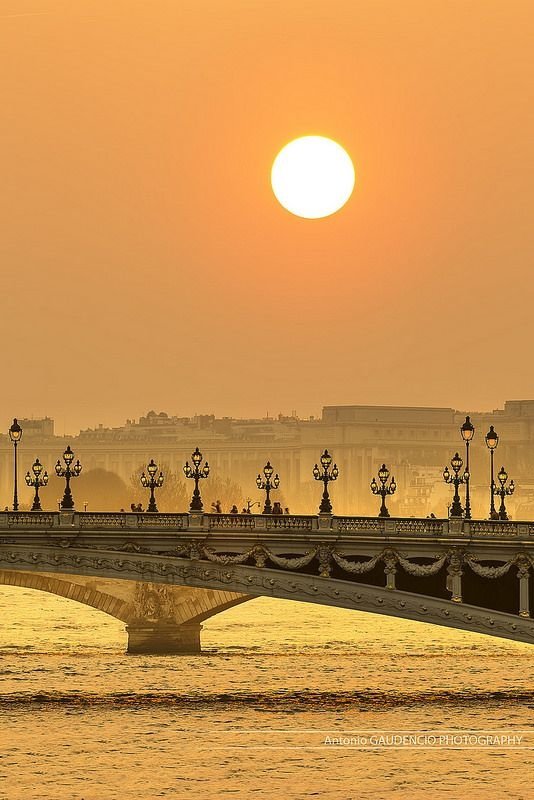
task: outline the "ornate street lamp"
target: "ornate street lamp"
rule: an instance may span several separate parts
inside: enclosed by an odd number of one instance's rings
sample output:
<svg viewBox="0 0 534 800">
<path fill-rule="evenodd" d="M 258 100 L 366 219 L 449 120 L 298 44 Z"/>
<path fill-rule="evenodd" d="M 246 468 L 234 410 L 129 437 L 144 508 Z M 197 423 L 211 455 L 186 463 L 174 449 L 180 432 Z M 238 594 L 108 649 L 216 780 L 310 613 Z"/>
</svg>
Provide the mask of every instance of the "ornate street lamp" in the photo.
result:
<svg viewBox="0 0 534 800">
<path fill-rule="evenodd" d="M 390 474 L 385 464 L 382 464 L 378 472 L 378 474 L 380 485 L 376 482 L 374 476 L 371 482 L 370 487 L 373 494 L 381 496 L 381 505 L 378 517 L 389 517 L 390 515 L 385 502 L 386 497 L 395 493 L 397 486 L 394 477 L 392 476 L 388 486 L 386 484 Z"/>
<path fill-rule="evenodd" d="M 266 494 L 266 498 L 263 511 L 263 514 L 272 514 L 272 505 L 270 499 L 270 491 L 273 489 L 278 489 L 280 481 L 278 473 L 273 476 L 274 470 L 269 461 L 268 461 L 263 470 L 265 479 L 263 481 L 260 474 L 257 475 L 256 484 L 259 490 L 265 490 Z"/>
<path fill-rule="evenodd" d="M 499 507 L 498 518 L 502 520 L 508 520 L 508 516 L 505 504 L 505 497 L 513 495 L 515 489 L 515 485 L 513 480 L 506 486 L 508 475 L 503 465 L 497 476 L 501 487 L 494 487 L 494 495 L 501 497 L 500 509 Z"/>
<path fill-rule="evenodd" d="M 332 506 L 328 491 L 328 482 L 337 480 L 339 473 L 336 463 L 331 468 L 332 462 L 332 457 L 325 448 L 324 453 L 320 457 L 322 472 L 316 463 L 313 470 L 313 475 L 315 479 L 324 483 L 324 489 L 319 509 L 319 513 L 332 513 Z"/>
<path fill-rule="evenodd" d="M 48 474 L 46 471 L 42 472 L 43 467 L 38 458 L 37 458 L 32 466 L 32 470 L 34 477 L 32 478 L 29 471 L 26 473 L 25 480 L 28 486 L 34 487 L 35 493 L 31 511 L 42 511 L 39 495 L 39 488 L 48 485 Z"/>
<path fill-rule="evenodd" d="M 156 478 L 158 467 L 152 458 L 147 466 L 148 478 L 144 471 L 139 479 L 143 487 L 150 489 L 150 496 L 149 503 L 147 507 L 147 512 L 157 513 L 158 511 L 155 500 L 154 489 L 162 486 L 164 481 L 163 473 L 160 471 L 159 476 Z"/>
<path fill-rule="evenodd" d="M 13 423 L 9 429 L 9 435 L 14 447 L 14 485 L 13 508 L 14 511 L 18 511 L 18 480 L 17 457 L 17 447 L 22 435 L 23 431 L 16 418 L 14 418 Z"/>
<path fill-rule="evenodd" d="M 495 431 L 493 425 L 491 425 L 489 430 L 485 437 L 485 441 L 490 453 L 490 474 L 491 478 L 490 485 L 490 519 L 498 519 L 498 513 L 496 512 L 494 500 L 495 494 L 494 467 L 494 452 L 497 447 L 499 440 L 498 434 Z"/>
<path fill-rule="evenodd" d="M 59 458 L 55 466 L 55 471 L 58 477 L 64 477 L 66 482 L 64 494 L 60 505 L 60 509 L 74 509 L 74 503 L 70 486 L 70 480 L 79 476 L 82 470 L 82 466 L 79 460 L 70 468 L 74 459 L 74 455 L 69 444 L 66 449 L 63 455 L 63 459 L 65 463 L 65 468 L 62 467 Z"/>
<path fill-rule="evenodd" d="M 459 472 L 463 464 L 463 460 L 456 452 L 454 456 L 451 460 L 453 474 L 451 475 L 447 465 L 444 469 L 443 474 L 444 481 L 448 484 L 454 484 L 454 493 L 453 502 L 450 508 L 450 517 L 463 517 L 463 511 L 460 500 L 459 491 L 458 491 L 460 484 L 465 483 L 467 484 L 469 480 L 469 474 L 466 470 L 460 477 Z"/>
<path fill-rule="evenodd" d="M 466 488 L 465 515 L 465 519 L 471 519 L 470 488 L 469 452 L 469 445 L 474 436 L 475 429 L 470 420 L 470 416 L 466 416 L 465 422 L 460 429 L 461 434 L 466 446 L 466 467 L 464 477 L 467 475 L 465 482 Z"/>
<path fill-rule="evenodd" d="M 192 478 L 195 482 L 195 486 L 192 497 L 190 507 L 190 511 L 202 511 L 203 505 L 199 488 L 199 480 L 206 479 L 209 475 L 210 470 L 207 460 L 204 464 L 202 468 L 200 467 L 203 457 L 198 447 L 197 447 L 191 457 L 193 462 L 192 468 L 187 461 L 183 469 L 186 478 Z"/>
</svg>

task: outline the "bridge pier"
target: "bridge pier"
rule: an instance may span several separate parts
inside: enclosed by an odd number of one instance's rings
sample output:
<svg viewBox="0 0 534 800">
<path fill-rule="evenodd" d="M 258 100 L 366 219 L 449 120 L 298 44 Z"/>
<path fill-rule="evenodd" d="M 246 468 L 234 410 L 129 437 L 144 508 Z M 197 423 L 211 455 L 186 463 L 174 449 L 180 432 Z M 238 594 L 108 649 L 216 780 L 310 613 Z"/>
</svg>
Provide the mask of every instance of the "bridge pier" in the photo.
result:
<svg viewBox="0 0 534 800">
<path fill-rule="evenodd" d="M 190 654 L 197 654 L 201 652 L 200 633 L 203 626 L 199 623 L 187 623 L 179 625 L 170 623 L 161 624 L 142 621 L 128 624 L 126 628 L 128 639 L 127 653 L 134 654 L 167 655 Z"/>
</svg>

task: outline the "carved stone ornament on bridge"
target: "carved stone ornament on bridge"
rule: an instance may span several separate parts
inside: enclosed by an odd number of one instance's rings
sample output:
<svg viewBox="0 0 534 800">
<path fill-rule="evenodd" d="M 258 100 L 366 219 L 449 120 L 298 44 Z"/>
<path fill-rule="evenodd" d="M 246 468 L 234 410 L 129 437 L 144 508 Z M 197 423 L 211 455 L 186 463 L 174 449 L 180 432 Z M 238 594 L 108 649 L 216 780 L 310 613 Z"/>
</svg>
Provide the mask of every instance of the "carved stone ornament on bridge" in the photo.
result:
<svg viewBox="0 0 534 800">
<path fill-rule="evenodd" d="M 529 558 L 525 555 L 520 554 L 516 557 L 515 561 L 517 566 L 517 575 L 520 580 L 528 578 L 530 574 L 530 570 L 531 564 Z"/>
<path fill-rule="evenodd" d="M 151 622 L 170 622 L 174 621 L 174 599 L 172 589 L 165 584 L 155 583 L 136 583 L 134 599 L 134 616 L 139 619 L 145 620 Z"/>
<path fill-rule="evenodd" d="M 352 561 L 347 559 L 341 554 L 336 551 L 332 551 L 332 557 L 335 562 L 340 568 L 349 573 L 356 574 L 363 574 L 372 570 L 378 564 L 382 557 L 382 553 L 379 554 L 365 561 Z"/>
<path fill-rule="evenodd" d="M 446 562 L 449 556 L 449 553 L 445 553 L 439 557 L 432 563 L 423 565 L 411 562 L 397 553 L 396 556 L 398 562 L 407 574 L 417 577 L 429 577 L 437 574 L 442 568 Z"/>
<path fill-rule="evenodd" d="M 319 575 L 322 577 L 329 577 L 331 573 L 332 553 L 332 547 L 321 543 L 317 549 L 316 556 L 319 563 Z"/>
<path fill-rule="evenodd" d="M 514 564 L 523 565 L 523 570 L 527 569 L 527 575 L 530 563 L 534 566 L 533 559 L 525 554 L 517 554 L 514 558 L 499 566 L 485 566 L 479 563 L 479 558 L 467 553 L 464 557 L 465 562 L 469 565 L 473 572 L 482 577 L 490 579 L 497 579 L 505 575 Z"/>
<path fill-rule="evenodd" d="M 460 549 L 454 549 L 449 552 L 448 558 L 449 564 L 447 570 L 449 575 L 458 577 L 462 575 L 463 573 L 462 567 L 465 559 L 465 555 Z"/>
</svg>

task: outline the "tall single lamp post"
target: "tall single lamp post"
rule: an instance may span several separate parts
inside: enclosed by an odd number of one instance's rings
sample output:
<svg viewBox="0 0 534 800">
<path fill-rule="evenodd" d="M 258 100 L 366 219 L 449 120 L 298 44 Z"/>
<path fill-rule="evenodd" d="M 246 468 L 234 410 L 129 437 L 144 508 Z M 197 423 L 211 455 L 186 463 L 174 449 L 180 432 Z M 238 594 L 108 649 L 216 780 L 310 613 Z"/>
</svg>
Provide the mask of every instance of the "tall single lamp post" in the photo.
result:
<svg viewBox="0 0 534 800">
<path fill-rule="evenodd" d="M 65 468 L 62 467 L 59 458 L 55 466 L 56 475 L 61 478 L 65 478 L 65 489 L 63 497 L 60 504 L 60 510 L 69 510 L 74 508 L 74 502 L 70 486 L 71 479 L 79 476 L 82 470 L 82 466 L 79 460 L 71 467 L 74 458 L 74 454 L 69 444 L 63 454 L 63 459 L 65 464 Z"/>
<path fill-rule="evenodd" d="M 144 471 L 140 479 L 142 486 L 150 489 L 150 497 L 146 512 L 157 513 L 158 511 L 156 503 L 154 490 L 161 487 L 164 482 L 164 477 L 161 470 L 158 477 L 156 477 L 158 467 L 152 458 L 147 466 L 148 478 Z"/>
<path fill-rule="evenodd" d="M 507 487 L 508 475 L 503 465 L 497 476 L 500 485 L 499 487 L 495 487 L 494 492 L 496 496 L 500 497 L 500 506 L 498 514 L 498 518 L 501 520 L 508 520 L 509 518 L 506 510 L 505 501 L 505 497 L 513 495 L 515 489 L 515 485 L 512 479 Z"/>
<path fill-rule="evenodd" d="M 459 484 L 468 483 L 469 479 L 469 473 L 465 470 L 462 476 L 458 473 L 463 465 L 463 461 L 457 452 L 451 460 L 451 465 L 453 472 L 452 476 L 447 465 L 444 469 L 443 474 L 443 478 L 446 483 L 454 485 L 454 495 L 452 505 L 450 506 L 449 517 L 463 517 L 463 510 L 460 499 L 459 490 Z"/>
<path fill-rule="evenodd" d="M 195 512 L 202 511 L 203 507 L 199 485 L 200 480 L 208 478 L 210 470 L 207 460 L 201 468 L 203 456 L 198 447 L 197 447 L 191 456 L 193 464 L 192 468 L 187 460 L 183 468 L 185 476 L 194 480 L 195 484 L 190 506 L 190 511 Z"/>
<path fill-rule="evenodd" d="M 39 488 L 48 485 L 48 475 L 47 471 L 43 471 L 43 467 L 38 458 L 37 457 L 32 467 L 33 479 L 29 471 L 26 473 L 25 480 L 27 485 L 34 488 L 35 492 L 31 511 L 42 511 L 39 494 Z"/>
<path fill-rule="evenodd" d="M 499 441 L 499 436 L 495 431 L 493 425 L 491 425 L 488 432 L 485 437 L 485 441 L 490 453 L 490 513 L 489 515 L 490 519 L 498 519 L 498 513 L 496 512 L 494 499 L 495 495 L 494 466 L 494 452 L 498 445 Z"/>
<path fill-rule="evenodd" d="M 390 473 L 385 464 L 383 463 L 378 472 L 378 474 L 380 485 L 373 476 L 370 486 L 372 493 L 381 497 L 381 505 L 378 517 L 389 517 L 390 515 L 385 502 L 386 497 L 394 494 L 397 487 L 394 477 L 392 476 L 388 486 L 387 483 Z"/>
<path fill-rule="evenodd" d="M 465 482 L 466 490 L 465 499 L 465 519 L 471 519 L 470 487 L 470 476 L 469 453 L 469 449 L 470 443 L 474 436 L 475 429 L 468 416 L 467 415 L 465 421 L 460 429 L 461 434 L 466 446 L 466 466 L 464 476 L 467 475 Z"/>
<path fill-rule="evenodd" d="M 19 441 L 21 440 L 23 431 L 16 418 L 14 418 L 13 423 L 9 429 L 9 433 L 10 439 L 14 446 L 14 484 L 13 507 L 13 511 L 18 511 L 18 477 L 17 454 L 17 449 Z"/>
<path fill-rule="evenodd" d="M 259 473 L 256 480 L 256 484 L 259 490 L 264 490 L 266 494 L 266 498 L 262 514 L 272 514 L 272 506 L 270 498 L 270 493 L 272 489 L 278 489 L 280 482 L 278 473 L 273 476 L 274 469 L 268 461 L 263 470 L 264 480 Z"/>
<path fill-rule="evenodd" d="M 313 470 L 314 479 L 323 482 L 324 488 L 322 498 L 319 509 L 319 513 L 332 513 L 332 506 L 329 495 L 328 488 L 328 483 L 337 480 L 339 473 L 338 466 L 334 463 L 332 467 L 332 457 L 326 449 L 320 458 L 321 470 L 316 463 Z"/>
</svg>

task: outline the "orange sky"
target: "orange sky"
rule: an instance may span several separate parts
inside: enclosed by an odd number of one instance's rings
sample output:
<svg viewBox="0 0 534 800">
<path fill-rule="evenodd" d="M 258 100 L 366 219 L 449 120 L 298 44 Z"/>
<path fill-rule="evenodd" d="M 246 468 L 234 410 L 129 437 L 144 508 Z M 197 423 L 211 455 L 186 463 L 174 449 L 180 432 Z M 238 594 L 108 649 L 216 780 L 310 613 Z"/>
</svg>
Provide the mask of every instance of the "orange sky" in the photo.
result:
<svg viewBox="0 0 534 800">
<path fill-rule="evenodd" d="M 505 398 L 534 398 L 533 339 L 533 64 L 534 7 L 530 0 L 328 0 L 112 0 L 4 0 L 0 9 L 1 156 L 1 265 L 2 417 L 50 414 L 61 433 L 96 423 L 115 424 L 153 408 L 179 414 L 258 415 L 296 410 L 303 416 L 335 403 L 428 404 L 480 410 L 501 405 Z M 348 150 L 356 167 L 357 187 L 347 206 L 333 217 L 314 221 L 293 217 L 279 206 L 270 189 L 270 166 L 279 149 L 292 138 L 312 133 L 333 137 Z"/>
</svg>

